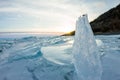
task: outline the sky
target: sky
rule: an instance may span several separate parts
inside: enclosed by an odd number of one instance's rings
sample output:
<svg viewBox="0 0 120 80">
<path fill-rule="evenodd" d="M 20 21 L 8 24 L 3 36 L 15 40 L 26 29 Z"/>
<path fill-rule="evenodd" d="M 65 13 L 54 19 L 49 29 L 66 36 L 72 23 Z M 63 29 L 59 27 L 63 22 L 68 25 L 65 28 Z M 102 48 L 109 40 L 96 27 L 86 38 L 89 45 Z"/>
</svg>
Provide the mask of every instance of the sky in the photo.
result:
<svg viewBox="0 0 120 80">
<path fill-rule="evenodd" d="M 120 4 L 120 0 L 0 0 L 0 32 L 66 32 L 73 31 L 75 28 L 75 23 L 77 19 L 80 15 L 87 14 L 88 14 L 89 20 L 90 21 L 94 20 L 96 18 L 103 13 L 116 6 L 119 4 Z"/>
</svg>

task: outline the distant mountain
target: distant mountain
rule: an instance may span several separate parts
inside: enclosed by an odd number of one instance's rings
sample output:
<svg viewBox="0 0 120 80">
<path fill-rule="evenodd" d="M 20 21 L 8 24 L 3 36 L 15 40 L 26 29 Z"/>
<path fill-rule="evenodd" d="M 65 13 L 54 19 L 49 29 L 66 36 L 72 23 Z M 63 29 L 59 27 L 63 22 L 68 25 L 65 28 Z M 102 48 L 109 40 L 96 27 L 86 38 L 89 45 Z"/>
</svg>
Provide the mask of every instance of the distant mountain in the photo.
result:
<svg viewBox="0 0 120 80">
<path fill-rule="evenodd" d="M 91 22 L 90 23 L 94 33 L 97 34 L 120 34 L 120 3 L 117 7 L 113 8 L 101 15 L 93 21 Z M 63 34 L 66 35 L 74 35 L 75 33 L 75 31 L 73 31 L 67 34 Z"/>
<path fill-rule="evenodd" d="M 106 12 L 90 23 L 92 27 L 94 33 L 120 33 L 120 3 L 117 7 L 113 8 L 110 10 Z"/>
</svg>

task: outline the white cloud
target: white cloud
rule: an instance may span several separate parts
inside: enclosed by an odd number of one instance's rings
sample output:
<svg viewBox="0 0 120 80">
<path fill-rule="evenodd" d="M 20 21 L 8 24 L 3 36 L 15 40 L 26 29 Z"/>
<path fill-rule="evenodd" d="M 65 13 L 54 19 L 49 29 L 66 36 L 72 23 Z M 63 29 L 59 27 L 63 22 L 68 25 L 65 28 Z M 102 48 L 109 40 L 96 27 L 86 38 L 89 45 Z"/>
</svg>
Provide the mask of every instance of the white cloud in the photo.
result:
<svg viewBox="0 0 120 80">
<path fill-rule="evenodd" d="M 93 3 L 93 6 L 98 8 L 102 8 L 106 7 L 106 3 L 101 1 Z"/>
<path fill-rule="evenodd" d="M 0 8 L 0 12 L 15 12 L 19 10 L 18 8 L 10 7 L 2 7 L 4 8 Z"/>
<path fill-rule="evenodd" d="M 17 17 L 18 16 L 24 15 L 23 19 L 24 18 L 27 18 L 24 16 L 30 17 L 32 17 L 33 20 L 36 21 L 32 26 L 39 28 L 39 27 L 44 30 L 45 29 L 54 27 L 54 28 L 58 29 L 62 27 L 63 27 L 62 30 L 65 26 L 69 26 L 72 25 L 72 26 L 74 29 L 76 18 L 85 13 L 87 13 L 89 15 L 89 19 L 91 20 L 95 19 L 106 6 L 105 2 L 102 0 L 103 1 L 94 0 L 92 0 L 96 2 L 94 2 L 88 3 L 87 1 L 91 2 L 89 1 L 91 0 L 8 0 L 4 1 L 0 1 L 0 14 L 3 13 L 17 13 Z"/>
</svg>

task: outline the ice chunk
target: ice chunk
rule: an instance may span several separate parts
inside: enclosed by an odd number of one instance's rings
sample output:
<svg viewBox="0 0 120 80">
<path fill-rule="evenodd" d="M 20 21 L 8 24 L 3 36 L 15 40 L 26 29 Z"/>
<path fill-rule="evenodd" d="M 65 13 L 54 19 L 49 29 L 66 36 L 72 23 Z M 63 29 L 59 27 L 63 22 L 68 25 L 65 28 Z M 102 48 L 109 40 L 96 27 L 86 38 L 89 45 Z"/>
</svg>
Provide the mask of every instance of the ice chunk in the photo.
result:
<svg viewBox="0 0 120 80">
<path fill-rule="evenodd" d="M 104 44 L 100 39 L 96 39 L 97 46 L 99 47 L 104 46 Z"/>
<path fill-rule="evenodd" d="M 43 54 L 43 57 L 52 62 L 56 63 L 57 64 L 64 65 L 68 64 L 66 65 L 71 64 L 72 60 L 71 61 L 72 57 L 71 53 L 72 53 L 71 49 L 72 45 L 53 45 L 55 46 L 42 47 L 41 50 Z"/>
<path fill-rule="evenodd" d="M 78 80 L 101 80 L 102 69 L 101 65 L 100 56 L 98 52 L 97 45 L 95 39 L 95 38 L 91 29 L 91 27 L 88 21 L 87 16 L 88 15 L 84 15 L 81 17 L 79 17 L 78 21 L 76 23 L 76 29 L 75 38 L 74 42 L 73 47 L 74 60 L 73 60 L 75 67 L 78 78 Z"/>
</svg>

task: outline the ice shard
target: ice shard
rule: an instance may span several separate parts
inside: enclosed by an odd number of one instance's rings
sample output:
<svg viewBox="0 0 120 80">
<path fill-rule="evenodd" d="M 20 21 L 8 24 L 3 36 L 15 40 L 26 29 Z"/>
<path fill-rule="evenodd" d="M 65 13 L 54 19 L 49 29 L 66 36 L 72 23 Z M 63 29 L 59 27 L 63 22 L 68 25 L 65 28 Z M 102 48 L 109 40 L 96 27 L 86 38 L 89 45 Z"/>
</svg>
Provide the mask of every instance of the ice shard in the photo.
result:
<svg viewBox="0 0 120 80">
<path fill-rule="evenodd" d="M 74 55 L 73 59 L 74 57 L 73 61 L 76 71 L 78 79 L 79 80 L 101 80 L 102 70 L 100 58 L 100 54 L 98 52 L 97 46 L 94 35 L 93 34 L 91 27 L 88 20 L 87 15 L 83 15 L 81 18 L 80 16 L 76 23 L 76 29 L 74 42 L 73 47 L 73 57 Z"/>
</svg>

